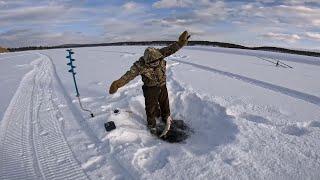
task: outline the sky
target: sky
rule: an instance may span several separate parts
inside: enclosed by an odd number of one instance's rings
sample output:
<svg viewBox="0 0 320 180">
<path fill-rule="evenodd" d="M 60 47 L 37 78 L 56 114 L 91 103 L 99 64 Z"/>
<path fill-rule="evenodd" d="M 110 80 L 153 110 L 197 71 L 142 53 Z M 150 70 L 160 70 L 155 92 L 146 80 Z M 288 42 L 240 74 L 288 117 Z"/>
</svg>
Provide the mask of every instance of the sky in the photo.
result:
<svg viewBox="0 0 320 180">
<path fill-rule="evenodd" d="M 133 1 L 123 0 L 38 0 L 0 0 L 0 46 L 11 47 L 34 46 L 45 46 L 76 43 L 104 43 L 124 41 L 176 40 L 182 31 L 188 30 L 192 36 L 190 40 L 200 40 L 226 42 L 250 46 L 274 46 L 291 48 L 316 50 L 320 49 L 320 0 L 218 0 L 137 0 Z"/>
</svg>

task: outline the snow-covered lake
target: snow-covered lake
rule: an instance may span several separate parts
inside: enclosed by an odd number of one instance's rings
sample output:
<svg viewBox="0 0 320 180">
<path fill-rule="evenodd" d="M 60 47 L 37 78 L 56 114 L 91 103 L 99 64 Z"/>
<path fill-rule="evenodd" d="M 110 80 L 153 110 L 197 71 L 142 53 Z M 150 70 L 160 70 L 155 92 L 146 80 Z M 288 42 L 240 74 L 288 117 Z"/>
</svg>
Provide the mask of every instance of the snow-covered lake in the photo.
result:
<svg viewBox="0 0 320 180">
<path fill-rule="evenodd" d="M 291 179 L 320 179 L 320 59 L 319 58 L 258 51 L 251 51 L 198 46 L 194 47 L 186 47 L 177 53 L 167 58 L 167 83 L 173 119 L 183 119 L 195 132 L 183 143 L 175 144 L 167 143 L 152 136 L 147 129 L 141 78 L 139 76 L 112 96 L 108 94 L 110 84 L 124 74 L 143 53 L 146 46 L 120 46 L 118 47 L 73 48 L 77 75 L 76 76 L 83 105 L 94 112 L 95 117 L 91 118 L 87 112 L 81 111 L 76 97 L 71 75 L 68 71 L 65 49 L 34 51 L 0 54 L 0 124 L 0 179 Z M 106 121 L 114 121 L 118 129 L 106 133 L 103 125 Z M 284 65 L 275 67 L 277 59 L 291 67 Z M 114 114 L 113 109 L 120 109 L 120 114 Z"/>
</svg>

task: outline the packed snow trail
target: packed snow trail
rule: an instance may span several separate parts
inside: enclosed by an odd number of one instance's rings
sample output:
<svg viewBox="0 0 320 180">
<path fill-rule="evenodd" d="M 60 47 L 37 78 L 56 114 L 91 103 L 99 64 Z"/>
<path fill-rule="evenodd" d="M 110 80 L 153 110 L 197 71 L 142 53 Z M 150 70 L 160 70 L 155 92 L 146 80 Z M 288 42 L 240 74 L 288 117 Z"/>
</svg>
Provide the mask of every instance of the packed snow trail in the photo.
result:
<svg viewBox="0 0 320 180">
<path fill-rule="evenodd" d="M 120 163 L 117 158 L 113 157 L 111 152 L 113 148 L 109 146 L 109 140 L 105 138 L 104 142 L 97 136 L 95 132 L 98 129 L 93 129 L 88 123 L 84 117 L 81 111 L 73 102 L 67 90 L 64 86 L 56 70 L 56 68 L 53 64 L 53 76 L 55 79 L 61 92 L 61 98 L 63 98 L 69 109 L 69 110 L 75 119 L 75 123 L 77 123 L 73 125 L 79 126 L 84 133 L 87 139 L 96 146 L 98 147 L 98 153 L 88 159 L 87 162 L 83 163 L 82 166 L 86 171 L 88 166 L 90 168 L 90 164 L 99 161 L 104 161 L 105 165 L 108 166 L 108 172 L 104 171 L 103 173 L 103 168 L 101 168 L 102 174 L 106 174 L 108 177 L 108 173 L 112 173 L 117 172 L 115 173 L 121 174 L 121 178 L 126 179 L 134 179 L 133 175 L 131 174 L 129 170 Z M 90 174 L 93 176 L 92 178 L 89 173 L 89 178 L 96 179 L 97 177 L 98 176 Z M 51 56 L 45 55 L 47 59 L 48 59 L 52 62 Z M 94 113 L 95 117 L 99 116 L 100 114 Z M 104 134 L 104 128 L 98 128 L 103 130 Z M 95 157 L 97 160 L 92 161 Z M 103 166 L 103 163 L 101 163 L 100 166 Z M 80 142 L 75 142 L 78 144 Z M 100 176 L 97 178 L 102 178 Z"/>
<path fill-rule="evenodd" d="M 233 73 L 225 71 L 223 71 L 209 67 L 194 63 L 171 58 L 170 60 L 184 64 L 190 65 L 197 68 L 215 73 L 240 80 L 244 82 L 250 83 L 250 84 L 264 88 L 280 93 L 290 96 L 294 98 L 300 99 L 313 104 L 320 106 L 320 97 L 319 97 L 309 94 L 284 87 L 265 82 L 251 78 L 240 75 Z"/>
<path fill-rule="evenodd" d="M 269 51 L 249 50 L 227 48 L 213 47 L 185 47 L 185 49 L 193 51 L 204 51 L 220 53 L 232 54 L 243 55 L 251 56 L 268 58 L 275 59 L 282 61 L 292 62 L 311 65 L 320 66 L 320 64 L 319 57 L 307 56 L 293 54 L 283 53 L 273 52 Z"/>
<path fill-rule="evenodd" d="M 89 179 L 75 158 L 69 146 L 61 129 L 59 110 L 53 100 L 54 94 L 52 84 L 53 80 L 52 69 L 53 63 L 43 55 L 39 54 L 39 58 L 33 62 L 34 69 L 25 75 L 10 104 L 6 111 L 3 119 L 1 128 L 0 165 L 0 175 L 1 179 Z"/>
</svg>

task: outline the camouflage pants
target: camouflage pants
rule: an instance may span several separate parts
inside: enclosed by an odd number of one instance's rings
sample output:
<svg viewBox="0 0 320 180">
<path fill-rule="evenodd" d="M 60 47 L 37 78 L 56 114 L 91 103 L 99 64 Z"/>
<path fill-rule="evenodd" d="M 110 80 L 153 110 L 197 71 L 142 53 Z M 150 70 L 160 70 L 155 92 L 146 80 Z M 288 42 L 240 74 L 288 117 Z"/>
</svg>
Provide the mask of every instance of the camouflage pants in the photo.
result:
<svg viewBox="0 0 320 180">
<path fill-rule="evenodd" d="M 145 98 L 145 107 L 147 118 L 148 126 L 152 127 L 156 127 L 156 122 L 155 118 L 160 116 L 161 114 L 162 120 L 166 120 L 170 115 L 170 109 L 169 102 L 168 93 L 166 85 L 164 85 L 160 87 L 155 86 L 151 87 L 145 86 L 142 87 L 144 96 Z"/>
</svg>

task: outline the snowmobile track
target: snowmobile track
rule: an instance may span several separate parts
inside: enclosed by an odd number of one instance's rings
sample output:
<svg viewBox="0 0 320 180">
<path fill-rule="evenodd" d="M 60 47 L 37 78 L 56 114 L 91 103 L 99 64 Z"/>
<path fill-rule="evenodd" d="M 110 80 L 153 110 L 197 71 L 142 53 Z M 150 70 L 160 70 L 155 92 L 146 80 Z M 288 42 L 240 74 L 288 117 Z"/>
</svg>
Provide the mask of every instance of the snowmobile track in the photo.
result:
<svg viewBox="0 0 320 180">
<path fill-rule="evenodd" d="M 229 54 L 227 53 L 233 54 L 249 56 L 255 57 L 260 56 L 258 57 L 269 58 L 274 58 L 274 56 L 273 55 L 263 54 L 259 53 L 259 51 L 250 51 L 250 53 L 249 53 L 246 51 L 230 51 L 230 49 L 220 48 L 221 49 L 215 48 L 214 50 L 201 47 L 185 47 L 185 49 L 190 50 L 201 51 L 214 52 L 218 53 L 222 53 Z M 312 60 L 308 58 L 311 58 L 316 59 L 319 57 L 310 56 L 307 58 L 304 58 L 302 62 L 301 58 L 292 58 L 292 56 L 290 57 L 290 55 L 294 55 L 294 54 L 281 53 L 277 53 L 277 57 L 276 58 L 282 61 L 298 63 L 302 64 L 306 64 L 316 66 L 320 66 L 320 61 L 316 60 Z M 288 54 L 289 56 L 290 58 L 288 58 Z M 270 52 L 268 53 L 273 53 L 271 52 Z"/>
<path fill-rule="evenodd" d="M 39 59 L 33 61 L 34 69 L 25 75 L 20 85 L 4 115 L 2 122 L 0 138 L 1 142 L 0 151 L 0 175 L 1 179 L 89 179 L 83 171 L 74 156 L 63 134 L 60 123 L 57 116 L 58 109 L 53 101 L 52 72 L 52 64 L 50 60 L 39 53 Z"/>
<path fill-rule="evenodd" d="M 92 143 L 100 145 L 99 146 L 99 151 L 97 156 L 102 156 L 106 158 L 109 163 L 110 164 L 115 165 L 117 169 L 121 169 L 121 174 L 127 179 L 135 179 L 133 175 L 131 173 L 117 158 L 112 155 L 112 150 L 110 146 L 108 140 L 106 143 L 101 141 L 95 134 L 91 128 L 87 128 L 91 126 L 86 122 L 86 120 L 81 112 L 72 101 L 72 99 L 64 86 L 58 74 L 51 58 L 51 57 L 45 54 L 41 54 L 44 56 L 52 63 L 52 75 L 56 81 L 59 87 L 62 91 L 62 95 L 65 100 L 67 105 L 70 109 L 70 111 L 75 118 L 75 121 L 86 135 Z"/>
<path fill-rule="evenodd" d="M 253 85 L 284 94 L 297 99 L 303 100 L 310 103 L 320 106 L 320 97 L 318 97 L 314 95 L 309 94 L 298 91 L 284 87 L 283 87 L 269 83 L 255 79 L 236 74 L 229 72 L 223 71 L 209 67 L 198 64 L 183 61 L 171 58 L 170 60 L 174 62 L 182 63 L 183 64 L 190 65 L 197 68 L 214 73 L 222 75 L 227 77 L 236 79 Z"/>
</svg>

